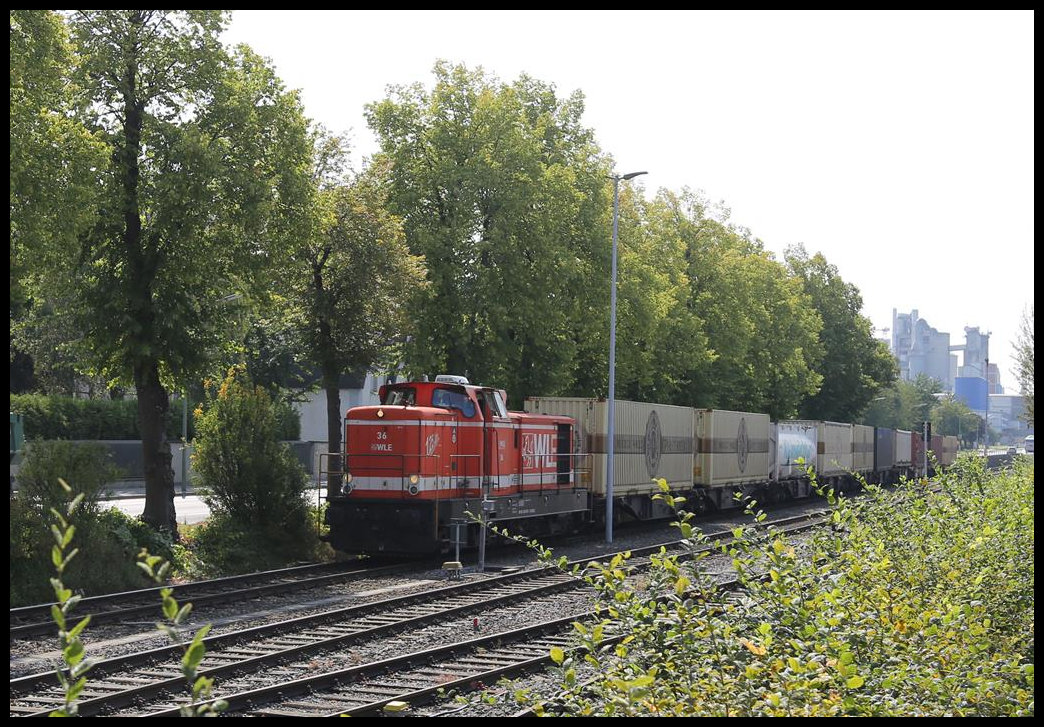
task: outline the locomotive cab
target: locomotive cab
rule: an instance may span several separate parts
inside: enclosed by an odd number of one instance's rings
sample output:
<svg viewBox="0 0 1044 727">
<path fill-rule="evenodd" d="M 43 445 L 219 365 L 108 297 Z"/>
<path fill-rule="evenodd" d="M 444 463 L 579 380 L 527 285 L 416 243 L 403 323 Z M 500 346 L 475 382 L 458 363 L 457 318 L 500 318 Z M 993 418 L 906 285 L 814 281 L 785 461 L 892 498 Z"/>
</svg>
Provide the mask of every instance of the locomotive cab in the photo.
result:
<svg viewBox="0 0 1044 727">
<path fill-rule="evenodd" d="M 464 547 L 472 545 L 478 534 L 478 525 L 467 515 L 481 513 L 483 500 L 492 500 L 492 519 L 519 521 L 508 528 L 519 533 L 529 531 L 527 520 L 542 523 L 571 520 L 587 511 L 587 490 L 577 485 L 572 418 L 508 412 L 504 390 L 472 385 L 462 377 L 439 376 L 435 382 L 406 382 L 380 387 L 380 405 L 350 408 L 345 417 L 344 482 L 340 492 L 329 492 L 326 520 L 331 530 L 329 540 L 336 549 L 352 553 L 387 554 L 432 554 L 450 551 L 457 525 L 464 522 Z"/>
</svg>

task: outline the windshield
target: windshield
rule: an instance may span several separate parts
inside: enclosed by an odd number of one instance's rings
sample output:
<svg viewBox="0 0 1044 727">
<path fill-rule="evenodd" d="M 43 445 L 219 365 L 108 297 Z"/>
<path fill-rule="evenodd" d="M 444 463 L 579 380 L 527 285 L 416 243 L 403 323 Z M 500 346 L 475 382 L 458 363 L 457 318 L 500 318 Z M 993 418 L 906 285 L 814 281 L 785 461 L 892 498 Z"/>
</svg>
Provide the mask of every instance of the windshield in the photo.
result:
<svg viewBox="0 0 1044 727">
<path fill-rule="evenodd" d="M 446 389 L 437 389 L 433 392 L 432 399 L 432 406 L 447 409 L 456 409 L 462 412 L 465 417 L 470 418 L 475 415 L 475 406 L 473 402 L 465 393 Z"/>
</svg>

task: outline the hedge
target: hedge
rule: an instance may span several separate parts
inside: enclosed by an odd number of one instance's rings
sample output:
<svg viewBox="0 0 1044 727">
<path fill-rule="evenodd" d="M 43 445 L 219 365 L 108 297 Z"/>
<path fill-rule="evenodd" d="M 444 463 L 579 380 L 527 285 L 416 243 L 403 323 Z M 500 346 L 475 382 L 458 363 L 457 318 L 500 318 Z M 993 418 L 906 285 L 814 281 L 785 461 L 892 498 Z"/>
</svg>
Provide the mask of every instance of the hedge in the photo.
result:
<svg viewBox="0 0 1044 727">
<path fill-rule="evenodd" d="M 10 394 L 10 412 L 24 415 L 25 439 L 66 440 L 135 440 L 141 437 L 137 422 L 137 400 L 82 399 L 34 394 Z M 285 441 L 296 441 L 300 435 L 300 418 L 289 403 L 280 402 L 275 405 L 279 438 Z M 180 439 L 182 428 L 181 401 L 173 401 L 167 415 L 166 431 L 169 440 Z M 194 424 L 191 412 L 195 405 L 190 403 L 188 422 L 188 440 L 195 438 Z"/>
</svg>

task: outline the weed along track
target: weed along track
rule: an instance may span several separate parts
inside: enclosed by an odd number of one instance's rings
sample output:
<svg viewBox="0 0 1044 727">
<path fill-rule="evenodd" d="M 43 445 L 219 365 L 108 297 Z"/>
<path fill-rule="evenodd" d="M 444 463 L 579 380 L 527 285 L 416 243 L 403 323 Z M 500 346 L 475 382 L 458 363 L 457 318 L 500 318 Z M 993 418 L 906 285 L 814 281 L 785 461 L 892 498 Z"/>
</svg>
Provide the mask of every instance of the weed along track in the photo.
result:
<svg viewBox="0 0 1044 727">
<path fill-rule="evenodd" d="M 595 594 L 581 577 L 548 567 L 465 581 L 410 594 L 209 637 L 199 674 L 215 679 L 214 696 L 228 701 L 230 713 L 319 715 L 340 712 L 366 713 L 395 700 L 416 703 L 441 689 L 479 688 L 502 675 L 544 664 L 552 646 L 564 647 L 570 637 L 570 623 L 592 613 Z M 80 715 L 146 715 L 175 713 L 188 699 L 180 668 L 181 646 L 165 646 L 98 662 L 88 674 L 88 681 L 79 701 Z M 10 680 L 11 716 L 44 715 L 62 703 L 64 693 L 53 671 Z M 631 550 L 630 569 L 646 567 L 641 558 L 678 545 L 676 541 Z M 771 525 L 793 529 L 811 528 L 822 519 L 817 513 L 782 519 Z M 610 554 L 573 562 L 579 565 L 614 557 Z M 732 536 L 726 530 L 709 537 L 722 541 Z"/>
</svg>

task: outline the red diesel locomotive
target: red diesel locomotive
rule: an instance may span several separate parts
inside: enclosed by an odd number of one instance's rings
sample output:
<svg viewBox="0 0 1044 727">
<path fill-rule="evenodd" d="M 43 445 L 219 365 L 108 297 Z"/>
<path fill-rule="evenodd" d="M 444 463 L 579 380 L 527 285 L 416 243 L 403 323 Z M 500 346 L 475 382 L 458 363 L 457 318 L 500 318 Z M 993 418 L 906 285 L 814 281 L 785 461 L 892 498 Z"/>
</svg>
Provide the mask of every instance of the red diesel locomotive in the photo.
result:
<svg viewBox="0 0 1044 727">
<path fill-rule="evenodd" d="M 344 552 L 405 555 L 447 552 L 457 537 L 464 548 L 475 544 L 479 528 L 465 513 L 479 514 L 483 508 L 514 532 L 538 535 L 564 531 L 582 523 L 588 513 L 588 492 L 578 476 L 578 456 L 573 454 L 574 422 L 569 417 L 507 411 L 505 391 L 470 384 L 463 376 L 438 376 L 434 382 L 405 382 L 380 387 L 380 405 L 353 407 L 345 417 L 345 473 L 341 492 L 329 492 L 326 521 L 330 528 L 329 543 Z"/>
</svg>

